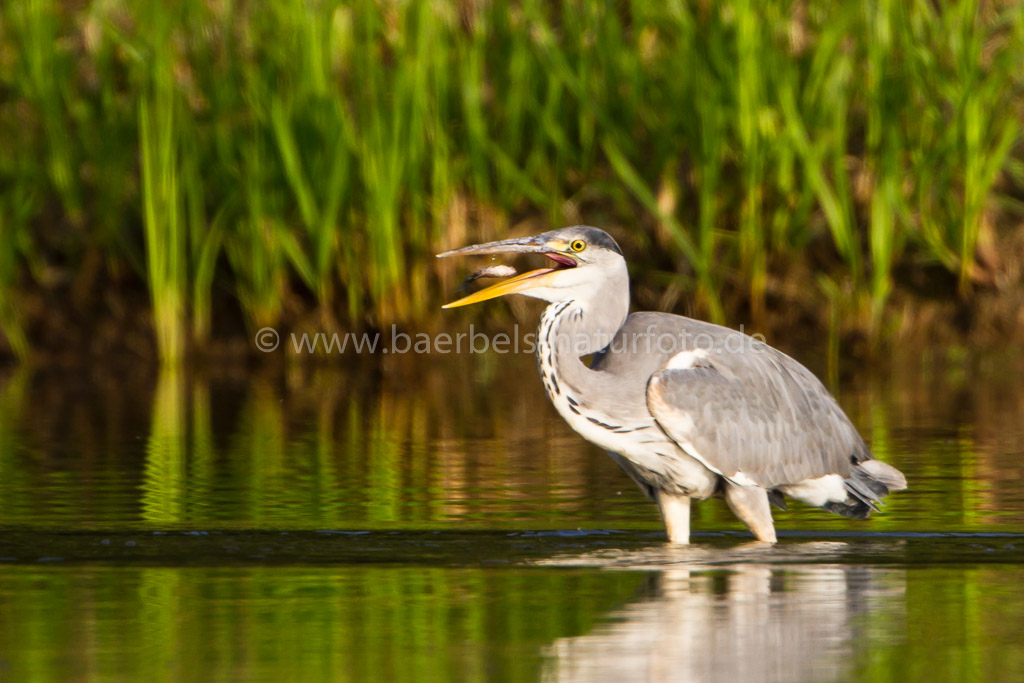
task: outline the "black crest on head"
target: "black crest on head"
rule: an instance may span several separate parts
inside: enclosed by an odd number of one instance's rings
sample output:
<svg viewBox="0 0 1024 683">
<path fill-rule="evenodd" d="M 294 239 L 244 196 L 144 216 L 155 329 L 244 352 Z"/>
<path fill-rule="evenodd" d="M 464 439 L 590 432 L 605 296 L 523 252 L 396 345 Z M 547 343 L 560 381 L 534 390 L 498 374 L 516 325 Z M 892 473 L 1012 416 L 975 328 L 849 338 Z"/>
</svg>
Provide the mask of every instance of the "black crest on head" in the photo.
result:
<svg viewBox="0 0 1024 683">
<path fill-rule="evenodd" d="M 622 251 L 617 243 L 609 234 L 602 230 L 597 228 L 586 226 L 580 226 L 577 228 L 581 233 L 581 238 L 591 245 L 609 250 L 622 256 Z"/>
</svg>

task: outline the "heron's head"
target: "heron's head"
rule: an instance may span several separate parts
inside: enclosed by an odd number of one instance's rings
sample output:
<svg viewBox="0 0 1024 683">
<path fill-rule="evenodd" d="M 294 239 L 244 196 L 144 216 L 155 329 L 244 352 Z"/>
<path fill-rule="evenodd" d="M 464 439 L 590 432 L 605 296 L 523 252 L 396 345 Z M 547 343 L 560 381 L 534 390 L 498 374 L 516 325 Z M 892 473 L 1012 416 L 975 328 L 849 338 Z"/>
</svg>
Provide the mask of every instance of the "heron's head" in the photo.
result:
<svg viewBox="0 0 1024 683">
<path fill-rule="evenodd" d="M 505 240 L 470 246 L 439 254 L 438 258 L 458 255 L 535 253 L 544 255 L 553 262 L 552 266 L 527 272 L 503 281 L 448 304 L 443 308 L 451 308 L 471 304 L 509 294 L 518 293 L 552 302 L 574 299 L 585 300 L 601 296 L 611 287 L 618 296 L 625 292 L 628 300 L 628 281 L 625 262 L 620 248 L 612 237 L 600 229 L 584 226 L 573 226 L 528 237 Z"/>
</svg>

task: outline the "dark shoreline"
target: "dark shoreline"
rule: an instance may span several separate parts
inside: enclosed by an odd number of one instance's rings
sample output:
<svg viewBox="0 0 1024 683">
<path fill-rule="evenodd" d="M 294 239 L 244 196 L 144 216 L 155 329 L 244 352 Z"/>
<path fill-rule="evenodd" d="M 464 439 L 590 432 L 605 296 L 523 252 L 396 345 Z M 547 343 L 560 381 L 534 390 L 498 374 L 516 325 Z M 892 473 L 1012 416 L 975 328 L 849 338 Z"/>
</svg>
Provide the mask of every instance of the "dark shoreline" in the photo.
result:
<svg viewBox="0 0 1024 683">
<path fill-rule="evenodd" d="M 757 321 L 743 307 L 743 298 L 733 293 L 724 325 L 765 336 L 769 343 L 782 347 L 827 349 L 837 345 L 836 353 L 847 358 L 875 358 L 889 355 L 906 346 L 995 350 L 1024 344 L 1024 281 L 977 289 L 967 298 L 960 297 L 941 282 L 929 288 L 896 288 L 876 330 L 857 301 L 840 303 L 835 313 L 824 293 L 803 275 L 770 288 L 769 305 Z M 29 348 L 26 360 L 34 365 L 71 365 L 114 358 L 130 359 L 131 363 L 160 363 L 149 300 L 141 287 L 107 283 L 77 297 L 72 286 L 27 288 L 14 301 L 15 308 L 21 312 Z M 343 314 L 316 309 L 314 302 L 292 297 L 284 320 L 273 327 L 282 335 L 352 333 L 376 335 L 384 345 L 389 344 L 393 331 L 411 335 L 458 331 L 470 324 L 493 333 L 534 329 L 540 304 L 527 300 L 445 315 L 439 309 L 416 323 L 348 326 L 339 322 Z M 324 354 L 286 352 L 267 355 L 259 350 L 236 302 L 227 294 L 215 301 L 214 329 L 206 342 L 189 344 L 185 361 L 198 364 L 261 365 L 285 355 L 290 363 L 323 360 Z M 650 286 L 634 287 L 633 310 L 661 310 Z M 671 312 L 706 320 L 685 296 Z M 5 337 L 0 332 L 0 365 L 18 361 Z"/>
</svg>

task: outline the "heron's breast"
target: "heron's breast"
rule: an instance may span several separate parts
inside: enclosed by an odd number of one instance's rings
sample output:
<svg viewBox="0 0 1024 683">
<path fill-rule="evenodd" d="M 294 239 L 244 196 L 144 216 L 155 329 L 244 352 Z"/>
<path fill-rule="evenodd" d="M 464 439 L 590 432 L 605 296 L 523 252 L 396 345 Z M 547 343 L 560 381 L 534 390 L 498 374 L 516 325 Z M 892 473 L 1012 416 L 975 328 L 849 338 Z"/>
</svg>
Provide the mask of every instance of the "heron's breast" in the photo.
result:
<svg viewBox="0 0 1024 683">
<path fill-rule="evenodd" d="M 563 387 L 555 391 L 554 384 L 545 379 L 545 388 L 554 406 L 572 429 L 588 441 L 605 450 L 616 453 L 637 466 L 633 475 L 658 490 L 665 490 L 704 499 L 715 491 L 718 477 L 699 462 L 687 454 L 663 432 L 652 417 L 642 418 L 612 415 L 590 408 Z"/>
</svg>

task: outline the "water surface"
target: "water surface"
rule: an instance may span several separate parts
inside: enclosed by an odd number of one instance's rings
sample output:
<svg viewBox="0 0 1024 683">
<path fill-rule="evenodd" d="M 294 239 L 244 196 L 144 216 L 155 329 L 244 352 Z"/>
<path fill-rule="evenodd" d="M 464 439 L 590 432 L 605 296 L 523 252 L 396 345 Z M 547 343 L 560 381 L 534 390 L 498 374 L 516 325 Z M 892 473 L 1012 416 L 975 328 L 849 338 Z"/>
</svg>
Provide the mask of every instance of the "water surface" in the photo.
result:
<svg viewBox="0 0 1024 683">
<path fill-rule="evenodd" d="M 546 402 L 531 358 L 488 356 L 434 357 L 415 364 L 362 363 L 259 371 L 216 368 L 163 374 L 129 365 L 56 371 L 0 370 L 0 679 L 451 680 L 1015 680 L 1024 669 L 1024 405 L 1014 356 L 969 360 L 926 355 L 870 373 L 861 368 L 836 388 L 840 401 L 877 455 L 905 471 L 912 488 L 891 497 L 883 513 L 861 523 L 798 506 L 776 516 L 781 542 L 775 549 L 755 545 L 719 500 L 694 509 L 694 547 L 665 546 L 656 510 L 602 453 L 574 435 Z"/>
</svg>

